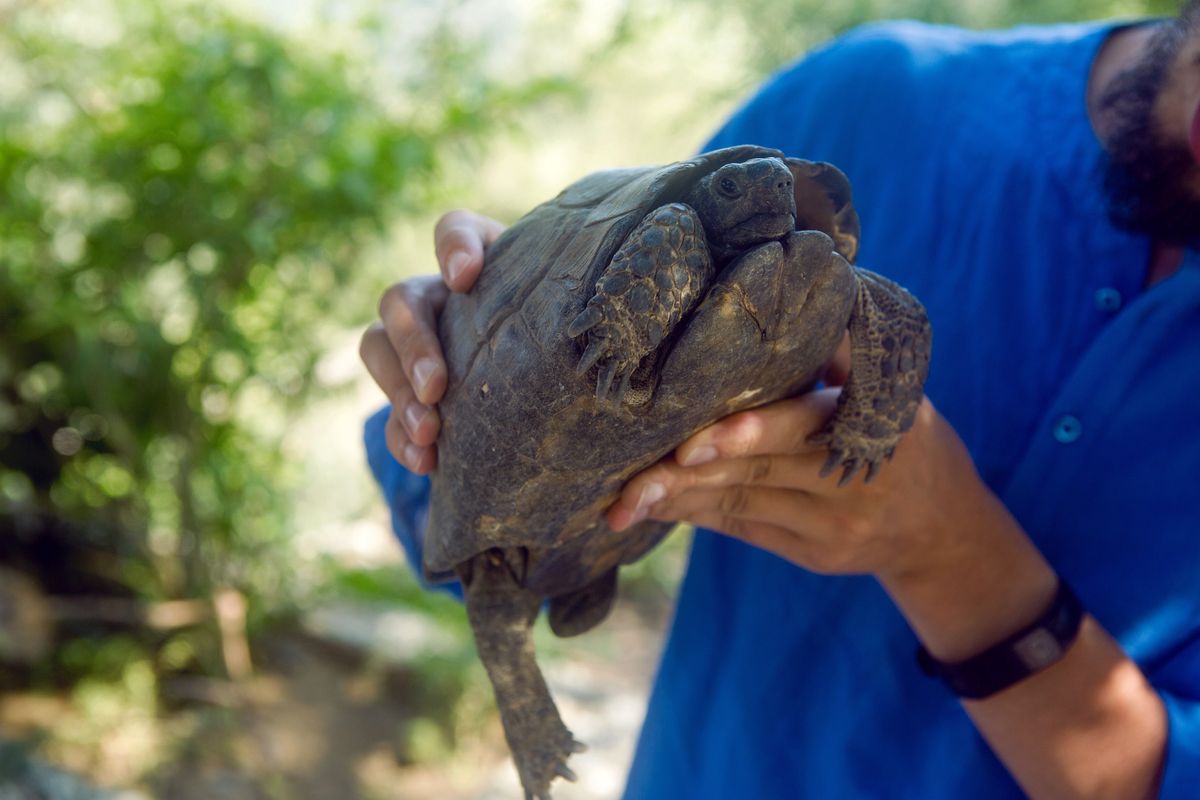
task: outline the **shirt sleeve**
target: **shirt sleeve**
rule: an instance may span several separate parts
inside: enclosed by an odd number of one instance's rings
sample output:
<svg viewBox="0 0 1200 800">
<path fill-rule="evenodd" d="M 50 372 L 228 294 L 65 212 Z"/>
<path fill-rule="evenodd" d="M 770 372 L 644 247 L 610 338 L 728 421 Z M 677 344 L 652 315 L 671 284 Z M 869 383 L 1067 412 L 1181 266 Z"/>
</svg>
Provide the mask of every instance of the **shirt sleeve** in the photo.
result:
<svg viewBox="0 0 1200 800">
<path fill-rule="evenodd" d="M 386 406 L 367 419 L 364 428 L 364 441 L 369 467 L 383 494 L 390 511 L 392 530 L 402 546 L 408 561 L 422 584 L 429 586 L 423 574 L 423 543 L 428 513 L 430 490 L 430 483 L 427 477 L 414 474 L 402 466 L 391 454 L 386 446 L 385 429 L 392 407 Z M 461 586 L 456 582 L 437 586 L 461 598 Z"/>
</svg>

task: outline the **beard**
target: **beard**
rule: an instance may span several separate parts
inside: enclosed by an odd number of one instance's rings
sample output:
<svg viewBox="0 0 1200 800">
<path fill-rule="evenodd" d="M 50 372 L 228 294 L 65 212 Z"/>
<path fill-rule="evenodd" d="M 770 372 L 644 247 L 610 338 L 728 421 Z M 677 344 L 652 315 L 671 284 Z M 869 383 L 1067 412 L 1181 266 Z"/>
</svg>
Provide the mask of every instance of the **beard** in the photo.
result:
<svg viewBox="0 0 1200 800">
<path fill-rule="evenodd" d="M 1169 141 L 1154 116 L 1155 104 L 1166 82 L 1168 74 L 1190 34 L 1200 30 L 1200 0 L 1189 0 L 1178 19 L 1163 24 L 1153 37 L 1141 62 L 1115 77 L 1100 100 L 1101 109 L 1111 120 L 1111 133 L 1103 166 L 1103 180 L 1110 218 L 1117 227 L 1172 245 L 1195 246 L 1200 243 L 1200 173 L 1188 144 Z"/>
</svg>

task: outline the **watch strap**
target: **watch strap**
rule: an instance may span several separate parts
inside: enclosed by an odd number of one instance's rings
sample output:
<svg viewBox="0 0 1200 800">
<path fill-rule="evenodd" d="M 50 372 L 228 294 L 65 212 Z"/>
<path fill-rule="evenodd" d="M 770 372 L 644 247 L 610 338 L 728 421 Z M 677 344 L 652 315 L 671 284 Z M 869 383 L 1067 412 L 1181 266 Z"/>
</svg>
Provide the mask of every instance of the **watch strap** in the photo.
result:
<svg viewBox="0 0 1200 800">
<path fill-rule="evenodd" d="M 917 659 L 921 668 L 927 675 L 941 679 L 959 697 L 978 700 L 989 697 L 1045 669 L 1062 658 L 1077 637 L 1084 614 L 1080 601 L 1068 585 L 1060 579 L 1055 596 L 1048 608 L 1035 622 L 979 654 L 964 661 L 952 663 L 938 661 L 923 646 L 918 648 Z"/>
</svg>

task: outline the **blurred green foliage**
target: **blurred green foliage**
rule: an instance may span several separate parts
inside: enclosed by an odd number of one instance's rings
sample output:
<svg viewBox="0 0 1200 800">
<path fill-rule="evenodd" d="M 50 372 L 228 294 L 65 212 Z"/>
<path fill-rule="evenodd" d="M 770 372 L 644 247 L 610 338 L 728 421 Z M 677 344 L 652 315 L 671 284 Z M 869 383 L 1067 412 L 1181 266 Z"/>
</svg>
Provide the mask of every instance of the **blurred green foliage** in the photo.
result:
<svg viewBox="0 0 1200 800">
<path fill-rule="evenodd" d="M 488 79 L 445 31 L 414 57 L 430 60 L 400 92 L 410 103 L 386 108 L 367 53 L 288 36 L 227 11 L 219 3 L 119 1 L 115 3 L 28 3 L 6 10 L 0 29 L 0 305 L 0 547 L 55 531 L 88 557 L 55 568 L 88 576 L 51 589 L 71 591 L 83 587 L 150 600 L 208 596 L 217 586 L 238 586 L 263 610 L 277 609 L 289 600 L 287 494 L 290 462 L 281 445 L 289 415 L 312 397 L 316 365 L 331 331 L 370 316 L 361 268 L 364 254 L 397 215 L 429 205 L 446 152 L 472 145 L 513 111 L 563 88 L 553 77 L 517 83 Z"/>
</svg>

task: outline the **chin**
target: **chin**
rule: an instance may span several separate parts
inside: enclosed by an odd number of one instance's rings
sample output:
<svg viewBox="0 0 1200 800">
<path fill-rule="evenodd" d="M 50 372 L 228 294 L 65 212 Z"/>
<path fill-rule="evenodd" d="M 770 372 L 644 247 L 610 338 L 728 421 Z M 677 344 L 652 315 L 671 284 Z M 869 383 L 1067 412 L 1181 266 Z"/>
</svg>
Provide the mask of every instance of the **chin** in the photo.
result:
<svg viewBox="0 0 1200 800">
<path fill-rule="evenodd" d="M 1105 170 L 1104 182 L 1110 218 L 1117 227 L 1166 244 L 1193 247 L 1200 245 L 1200 178 L 1200 169 L 1190 157 L 1190 151 L 1185 158 L 1181 152 L 1162 161 L 1163 170 L 1149 175 L 1135 171 L 1120 163 L 1110 161 Z"/>
</svg>

